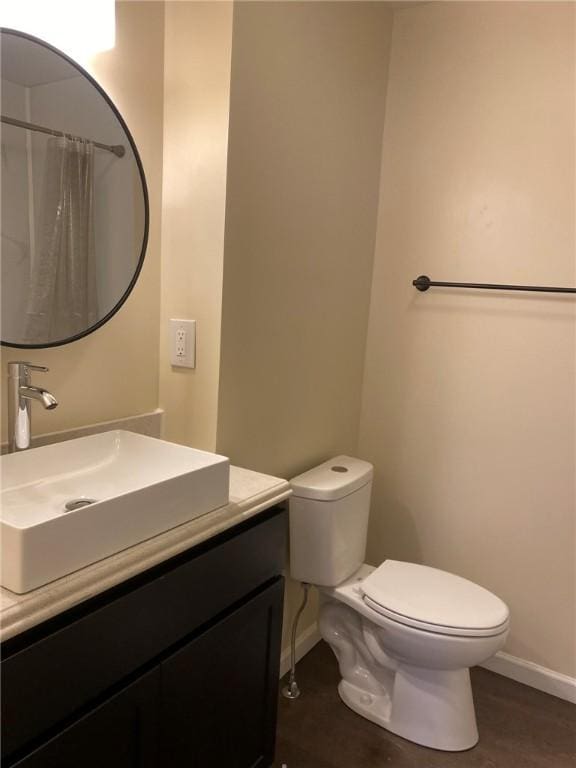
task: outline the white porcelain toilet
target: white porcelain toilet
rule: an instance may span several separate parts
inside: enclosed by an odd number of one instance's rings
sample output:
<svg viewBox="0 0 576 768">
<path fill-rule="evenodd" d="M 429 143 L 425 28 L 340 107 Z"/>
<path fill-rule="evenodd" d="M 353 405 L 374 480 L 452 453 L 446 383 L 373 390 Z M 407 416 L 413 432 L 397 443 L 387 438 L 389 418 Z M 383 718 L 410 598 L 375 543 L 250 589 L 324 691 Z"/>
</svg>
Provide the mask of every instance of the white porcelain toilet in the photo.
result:
<svg viewBox="0 0 576 768">
<path fill-rule="evenodd" d="M 459 576 L 421 565 L 387 559 L 377 568 L 364 564 L 373 469 L 369 463 L 346 456 L 339 456 L 293 479 L 290 506 L 291 575 L 294 579 L 317 586 L 321 596 L 319 621 L 320 633 L 333 650 L 339 662 L 341 680 L 338 688 L 341 699 L 354 711 L 390 731 L 416 743 L 441 750 L 460 751 L 475 746 L 478 736 L 468 668 L 487 660 L 502 647 L 508 633 L 509 615 L 507 605 L 489 591 Z"/>
</svg>

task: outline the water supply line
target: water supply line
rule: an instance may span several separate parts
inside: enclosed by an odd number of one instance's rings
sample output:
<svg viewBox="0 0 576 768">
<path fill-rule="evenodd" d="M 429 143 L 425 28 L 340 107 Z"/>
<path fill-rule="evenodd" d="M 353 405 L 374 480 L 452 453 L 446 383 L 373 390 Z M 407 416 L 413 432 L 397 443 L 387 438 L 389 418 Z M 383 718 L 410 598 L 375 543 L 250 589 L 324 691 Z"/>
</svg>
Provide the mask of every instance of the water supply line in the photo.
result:
<svg viewBox="0 0 576 768">
<path fill-rule="evenodd" d="M 302 583 L 303 593 L 303 599 L 293 621 L 291 637 L 291 663 L 289 679 L 287 685 L 282 688 L 282 693 L 285 698 L 292 699 L 298 698 L 300 694 L 300 690 L 296 681 L 296 644 L 297 628 L 300 617 L 307 603 L 310 585 L 306 583 Z"/>
</svg>

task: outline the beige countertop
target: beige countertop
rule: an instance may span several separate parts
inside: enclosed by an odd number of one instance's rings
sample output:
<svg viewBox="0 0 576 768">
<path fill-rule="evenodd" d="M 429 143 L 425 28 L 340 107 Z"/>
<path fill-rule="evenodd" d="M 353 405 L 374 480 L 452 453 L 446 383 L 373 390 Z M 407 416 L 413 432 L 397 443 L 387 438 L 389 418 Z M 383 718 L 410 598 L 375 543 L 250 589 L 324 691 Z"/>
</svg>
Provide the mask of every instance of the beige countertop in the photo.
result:
<svg viewBox="0 0 576 768">
<path fill-rule="evenodd" d="M 230 501 L 227 505 L 68 575 L 30 592 L 20 595 L 0 587 L 0 631 L 2 641 L 12 637 L 210 538 L 230 528 L 287 498 L 290 494 L 290 484 L 285 480 L 236 467 L 230 467 Z"/>
</svg>

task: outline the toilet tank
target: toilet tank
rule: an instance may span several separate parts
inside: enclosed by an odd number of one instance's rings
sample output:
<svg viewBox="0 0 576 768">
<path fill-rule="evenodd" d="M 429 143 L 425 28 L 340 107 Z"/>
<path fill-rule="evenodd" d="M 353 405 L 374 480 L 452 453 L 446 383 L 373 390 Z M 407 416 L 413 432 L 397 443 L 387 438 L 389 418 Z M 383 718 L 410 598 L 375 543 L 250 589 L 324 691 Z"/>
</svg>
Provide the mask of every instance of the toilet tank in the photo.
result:
<svg viewBox="0 0 576 768">
<path fill-rule="evenodd" d="M 366 545 L 373 467 L 367 462 L 347 456 L 338 456 L 290 480 L 293 494 L 290 498 L 290 566 L 291 576 L 298 581 L 325 586 L 334 586 L 343 581 L 356 571 L 364 561 Z"/>
</svg>

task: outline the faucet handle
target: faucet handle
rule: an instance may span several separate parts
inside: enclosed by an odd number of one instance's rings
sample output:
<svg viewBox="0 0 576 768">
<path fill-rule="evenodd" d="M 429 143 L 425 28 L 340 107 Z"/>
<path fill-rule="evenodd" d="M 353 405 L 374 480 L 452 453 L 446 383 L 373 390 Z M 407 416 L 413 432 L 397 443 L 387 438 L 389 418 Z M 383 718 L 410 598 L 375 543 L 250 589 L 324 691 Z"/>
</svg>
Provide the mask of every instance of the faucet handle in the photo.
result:
<svg viewBox="0 0 576 768">
<path fill-rule="evenodd" d="M 8 369 L 8 376 L 18 378 L 28 375 L 28 373 L 32 371 L 43 372 L 48 372 L 49 368 L 45 366 L 35 365 L 25 361 L 9 361 L 7 365 Z"/>
</svg>

